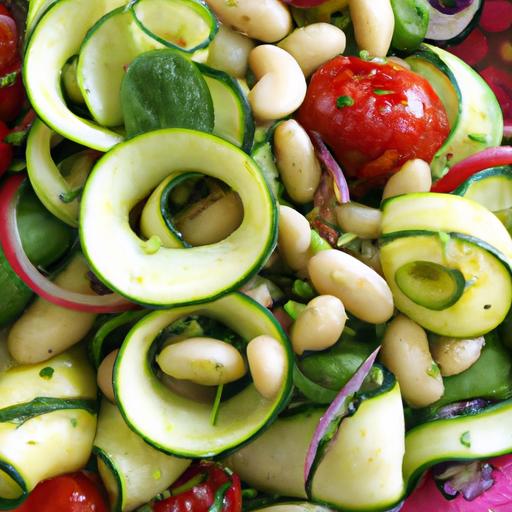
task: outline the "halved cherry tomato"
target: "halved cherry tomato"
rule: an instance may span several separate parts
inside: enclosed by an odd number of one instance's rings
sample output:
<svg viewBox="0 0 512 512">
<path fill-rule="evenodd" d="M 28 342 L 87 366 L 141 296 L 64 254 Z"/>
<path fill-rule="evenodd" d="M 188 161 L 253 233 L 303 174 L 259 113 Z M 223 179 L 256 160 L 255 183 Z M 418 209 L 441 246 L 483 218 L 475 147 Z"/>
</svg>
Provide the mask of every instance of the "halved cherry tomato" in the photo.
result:
<svg viewBox="0 0 512 512">
<path fill-rule="evenodd" d="M 99 483 L 95 482 L 92 476 L 82 472 L 59 476 L 39 483 L 31 493 L 27 499 L 20 507 L 16 508 L 14 512 L 108 512 L 109 508 L 105 499 Z"/>
<path fill-rule="evenodd" d="M 298 120 L 307 130 L 318 132 L 326 143 L 331 147 L 340 163 L 349 176 L 361 178 L 366 181 L 381 180 L 397 170 L 407 159 L 418 158 L 430 161 L 449 133 L 448 119 L 443 105 L 429 83 L 422 77 L 394 63 L 382 64 L 353 57 L 340 56 L 333 59 L 316 71 L 310 82 L 305 100 L 299 111 Z"/>
<path fill-rule="evenodd" d="M 13 84 L 8 86 L 0 87 L 0 120 L 8 123 L 15 120 L 20 113 L 25 100 L 25 93 L 20 72 L 21 62 L 16 62 L 5 69 L 4 76 L 17 71 L 18 75 Z"/>
<path fill-rule="evenodd" d="M 3 74 L 5 68 L 16 60 L 18 51 L 17 47 L 18 37 L 16 24 L 14 20 L 6 9 L 3 9 L 0 13 L 0 74 Z"/>
<path fill-rule="evenodd" d="M 3 142 L 5 137 L 9 134 L 9 130 L 7 126 L 0 120 L 0 176 L 8 169 L 12 160 L 13 153 L 12 152 L 12 148 L 10 144 Z"/>
<path fill-rule="evenodd" d="M 235 474 L 228 473 L 225 469 L 214 463 L 203 462 L 191 467 L 171 488 L 171 492 L 180 493 L 153 504 L 153 512 L 209 512 L 216 502 L 220 504 L 216 512 L 240 512 L 242 507 L 241 486 L 239 477 Z"/>
</svg>

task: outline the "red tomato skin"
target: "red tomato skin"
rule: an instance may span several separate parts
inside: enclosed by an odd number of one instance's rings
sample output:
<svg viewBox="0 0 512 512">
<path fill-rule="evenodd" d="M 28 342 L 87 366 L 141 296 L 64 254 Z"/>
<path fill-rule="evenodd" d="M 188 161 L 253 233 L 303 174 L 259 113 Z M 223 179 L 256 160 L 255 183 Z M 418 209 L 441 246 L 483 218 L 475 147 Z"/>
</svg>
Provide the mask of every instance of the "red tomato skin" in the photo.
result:
<svg viewBox="0 0 512 512">
<path fill-rule="evenodd" d="M 420 158 L 429 162 L 449 134 L 450 129 L 445 109 L 432 87 L 424 78 L 394 63 L 379 64 L 354 57 L 339 56 L 334 58 L 316 71 L 310 82 L 305 100 L 298 113 L 298 120 L 306 130 L 316 131 L 332 149 L 340 163 L 349 176 L 362 178 L 368 180 L 386 176 L 397 171 L 402 164 L 413 158 Z M 337 99 L 344 96 L 351 98 L 353 105 L 337 107 Z"/>
<path fill-rule="evenodd" d="M 11 163 L 13 154 L 11 145 L 7 143 L 3 142 L 4 138 L 9 134 L 9 130 L 7 126 L 0 120 L 0 176 L 6 172 L 9 167 Z"/>
<path fill-rule="evenodd" d="M 0 12 L 0 74 L 4 74 L 4 69 L 17 59 L 18 50 L 17 46 L 18 40 L 18 36 L 16 24 L 9 12 L 5 13 L 6 9 Z"/>
<path fill-rule="evenodd" d="M 25 100 L 25 92 L 22 80 L 21 75 L 17 76 L 15 83 L 7 87 L 0 88 L 0 120 L 6 122 L 11 122 L 15 120 L 20 113 Z"/>
<path fill-rule="evenodd" d="M 13 512 L 109 512 L 109 508 L 100 487 L 88 476 L 82 472 L 59 476 L 39 483 L 31 493 L 25 502 Z"/>
</svg>

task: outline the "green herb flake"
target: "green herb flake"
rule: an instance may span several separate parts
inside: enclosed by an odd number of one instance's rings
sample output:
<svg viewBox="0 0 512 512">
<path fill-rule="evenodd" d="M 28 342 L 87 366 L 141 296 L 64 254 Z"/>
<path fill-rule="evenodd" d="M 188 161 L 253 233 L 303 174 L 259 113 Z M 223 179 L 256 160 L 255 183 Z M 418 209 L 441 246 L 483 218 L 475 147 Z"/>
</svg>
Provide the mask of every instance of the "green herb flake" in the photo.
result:
<svg viewBox="0 0 512 512">
<path fill-rule="evenodd" d="M 80 196 L 83 190 L 83 187 L 79 187 L 79 188 L 72 190 L 68 192 L 63 192 L 59 194 L 59 200 L 64 203 L 66 204 L 70 203 L 76 199 Z"/>
<path fill-rule="evenodd" d="M 26 139 L 28 134 L 28 130 L 19 130 L 17 131 L 13 131 L 7 135 L 4 139 L 4 142 L 16 146 L 22 146 L 24 143 Z"/>
<path fill-rule="evenodd" d="M 460 436 L 460 440 L 459 438 L 461 444 L 466 447 L 469 448 L 471 447 L 471 440 L 470 431 L 466 431 Z"/>
<path fill-rule="evenodd" d="M 299 315 L 306 307 L 306 305 L 301 303 L 290 300 L 283 307 L 283 308 L 288 315 L 294 320 L 296 320 Z"/>
<path fill-rule="evenodd" d="M 440 376 L 440 370 L 438 366 L 435 362 L 432 362 L 431 367 L 426 371 L 427 375 L 428 375 L 433 378 L 438 378 L 436 377 Z"/>
<path fill-rule="evenodd" d="M 294 294 L 302 298 L 307 300 L 311 299 L 316 295 L 312 287 L 308 282 L 300 280 L 295 280 L 293 284 L 292 290 Z"/>
<path fill-rule="evenodd" d="M 336 244 L 338 248 L 344 247 L 345 246 L 358 239 L 358 236 L 354 233 L 345 233 L 339 237 Z"/>
<path fill-rule="evenodd" d="M 152 474 L 152 478 L 155 480 L 159 480 L 160 479 L 162 475 L 160 470 L 159 469 L 155 469 Z"/>
<path fill-rule="evenodd" d="M 70 421 L 73 428 L 76 428 L 78 424 L 78 420 L 75 418 L 71 418 Z"/>
<path fill-rule="evenodd" d="M 341 96 L 337 98 L 336 104 L 337 108 L 341 108 L 340 109 L 345 107 L 352 106 L 355 104 L 354 99 L 350 96 Z"/>
<path fill-rule="evenodd" d="M 391 95 L 395 94 L 395 91 L 390 90 L 378 89 L 374 89 L 373 92 L 376 95 L 380 96 Z"/>
<path fill-rule="evenodd" d="M 8 87 L 14 84 L 18 75 L 18 71 L 14 71 L 12 72 L 7 74 L 1 77 L 0 78 L 0 88 Z"/>
<path fill-rule="evenodd" d="M 44 379 L 46 380 L 50 380 L 52 378 L 55 371 L 54 368 L 50 367 L 46 367 L 42 369 L 41 369 L 39 373 L 39 376 Z"/>
<path fill-rule="evenodd" d="M 471 133 L 469 135 L 468 133 L 468 138 L 473 141 L 485 144 L 486 143 L 487 143 L 487 134 Z"/>
<path fill-rule="evenodd" d="M 156 254 L 160 249 L 162 245 L 162 243 L 161 238 L 156 235 L 152 235 L 148 240 L 144 241 L 141 245 L 144 252 L 149 255 Z"/>
<path fill-rule="evenodd" d="M 322 237 L 320 235 L 316 230 L 311 230 L 311 243 L 310 247 L 314 255 L 322 251 L 332 249 L 329 243 Z"/>
</svg>

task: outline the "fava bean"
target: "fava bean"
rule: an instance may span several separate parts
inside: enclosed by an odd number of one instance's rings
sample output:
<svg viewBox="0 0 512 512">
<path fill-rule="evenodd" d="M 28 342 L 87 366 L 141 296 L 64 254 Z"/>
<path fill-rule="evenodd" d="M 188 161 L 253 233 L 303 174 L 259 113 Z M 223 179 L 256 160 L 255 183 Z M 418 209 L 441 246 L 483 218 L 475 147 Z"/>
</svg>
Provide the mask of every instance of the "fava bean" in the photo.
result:
<svg viewBox="0 0 512 512">
<path fill-rule="evenodd" d="M 119 350 L 114 350 L 107 355 L 102 361 L 98 368 L 97 377 L 97 383 L 99 388 L 103 394 L 107 399 L 113 403 L 115 402 L 115 398 L 113 388 L 113 369 Z"/>
<path fill-rule="evenodd" d="M 468 369 L 479 359 L 482 349 L 485 344 L 485 338 L 482 336 L 477 338 L 467 339 L 463 339 L 443 337 L 439 337 L 430 344 L 430 350 L 434 359 L 440 367 L 441 375 L 446 376 L 456 375 Z"/>
<path fill-rule="evenodd" d="M 212 338 L 199 337 L 177 342 L 165 347 L 155 359 L 164 373 L 174 378 L 188 380 L 206 386 L 211 386 L 229 383 L 239 379 L 245 375 L 246 371 L 244 361 L 238 350 L 226 342 Z"/>
<path fill-rule="evenodd" d="M 321 170 L 314 148 L 305 130 L 294 120 L 287 120 L 278 125 L 274 133 L 274 150 L 277 166 L 284 185 L 291 199 L 298 203 L 306 203 L 312 201 L 316 190 L 320 182 Z"/>
<path fill-rule="evenodd" d="M 57 306 L 38 297 L 27 309 L 24 313 L 13 325 L 8 336 L 8 348 L 13 358 L 20 364 L 35 364 L 49 359 L 63 352 L 81 340 L 93 326 L 96 316 L 95 314 L 76 311 Z M 94 294 L 90 287 L 90 283 L 86 275 L 89 269 L 82 257 L 75 257 L 69 264 L 55 279 L 56 284 L 71 291 L 87 294 Z"/>
<path fill-rule="evenodd" d="M 271 400 L 277 395 L 282 386 L 286 370 L 286 353 L 284 347 L 275 339 L 267 335 L 263 335 L 255 338 L 250 341 L 247 347 L 247 355 L 250 371 L 253 381 L 255 387 L 260 394 L 267 399 Z"/>
<path fill-rule="evenodd" d="M 435 402 L 443 395 L 444 387 L 441 375 L 431 356 L 426 333 L 420 326 L 405 316 L 399 315 L 391 321 L 387 328 L 383 339 L 380 357 L 382 362 L 390 371 L 394 373 L 400 385 L 402 395 L 408 404 L 413 407 L 425 407 Z"/>
<path fill-rule="evenodd" d="M 292 113 L 299 108 L 305 98 L 307 86 L 304 75 L 296 60 L 286 51 L 276 46 L 270 45 L 261 45 L 252 50 L 249 57 L 249 65 L 253 72 L 257 82 L 250 92 L 248 98 L 255 116 L 262 121 L 279 119 Z"/>
<path fill-rule="evenodd" d="M 376 324 L 386 322 L 392 315 L 394 310 L 392 293 L 385 280 L 372 269 L 354 257 L 338 250 L 327 250 L 319 253 L 310 259 L 308 266 L 309 274 L 315 289 L 322 294 L 333 295 L 340 299 L 348 311 L 363 321 Z"/>
<path fill-rule="evenodd" d="M 224 0 L 206 0 L 206 2 L 212 9 L 218 17 L 221 22 L 242 33 L 253 39 L 257 39 L 264 42 L 275 42 L 285 37 L 292 29 L 292 19 L 288 8 L 281 2 L 277 0 L 237 0 L 232 2 Z"/>
<path fill-rule="evenodd" d="M 397 173 L 390 177 L 385 186 L 383 193 L 383 199 L 409 193 L 426 192 L 430 191 L 432 184 L 431 171 L 428 163 L 420 159 L 413 159 L 406 162 Z"/>
<path fill-rule="evenodd" d="M 329 23 L 315 23 L 310 25 L 296 29 L 278 44 L 279 47 L 285 50 L 293 56 L 297 61 L 303 72 L 306 77 L 310 76 L 313 72 L 323 64 L 340 54 L 344 52 L 346 45 L 346 38 L 344 32 L 340 29 Z"/>
<path fill-rule="evenodd" d="M 342 334 L 347 318 L 343 304 L 338 298 L 331 295 L 321 295 L 311 300 L 300 314 L 292 326 L 290 335 L 293 347 L 295 352 L 300 355 L 306 350 L 313 350 L 318 351 L 326 349 L 334 345 Z"/>
<path fill-rule="evenodd" d="M 381 233 L 381 228 L 382 214 L 380 210 L 373 208 L 354 202 L 349 202 L 336 207 L 336 216 L 338 224 L 344 232 L 353 233 L 357 235 L 361 238 L 370 239 L 375 239 L 379 237 Z"/>
</svg>

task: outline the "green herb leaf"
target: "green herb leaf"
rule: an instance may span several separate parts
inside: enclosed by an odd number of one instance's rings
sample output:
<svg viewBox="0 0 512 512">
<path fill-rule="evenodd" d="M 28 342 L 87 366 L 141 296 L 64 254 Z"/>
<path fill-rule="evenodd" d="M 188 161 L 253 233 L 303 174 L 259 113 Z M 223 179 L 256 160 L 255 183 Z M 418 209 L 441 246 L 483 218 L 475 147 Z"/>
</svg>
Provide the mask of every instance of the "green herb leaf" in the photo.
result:
<svg viewBox="0 0 512 512">
<path fill-rule="evenodd" d="M 7 74 L 0 77 L 0 88 L 8 87 L 15 83 L 18 74 L 17 70 Z"/>
<path fill-rule="evenodd" d="M 218 488 L 215 494 L 214 503 L 209 507 L 208 512 L 222 512 L 224 505 L 224 500 L 226 493 L 230 488 L 233 482 L 229 481 L 222 485 Z"/>
<path fill-rule="evenodd" d="M 295 280 L 293 284 L 292 290 L 294 294 L 300 297 L 308 300 L 313 298 L 316 295 L 312 287 L 308 282 L 300 280 Z"/>
<path fill-rule="evenodd" d="M 468 133 L 468 138 L 473 141 L 485 144 L 486 142 L 487 144 L 487 136 L 486 134 L 470 133 L 469 135 Z"/>
<path fill-rule="evenodd" d="M 46 367 L 42 369 L 41 369 L 39 373 L 39 376 L 44 379 L 46 380 L 50 380 L 52 378 L 55 371 L 54 368 L 50 367 Z"/>
<path fill-rule="evenodd" d="M 460 437 L 460 443 L 464 446 L 468 448 L 472 447 L 471 446 L 471 438 L 470 433 L 469 431 L 465 431 Z"/>
<path fill-rule="evenodd" d="M 305 305 L 294 301 L 290 300 L 283 307 L 283 308 L 288 315 L 294 320 L 296 320 L 298 316 L 306 307 Z"/>
<path fill-rule="evenodd" d="M 7 135 L 4 139 L 4 142 L 15 146 L 19 146 L 23 145 L 26 139 L 28 134 L 28 130 L 20 130 L 18 131 L 13 131 Z"/>
<path fill-rule="evenodd" d="M 143 53 L 131 63 L 123 79 L 121 90 L 121 103 L 128 137 L 158 129 L 175 127 L 192 129 L 211 133 L 214 126 L 214 112 L 212 99 L 207 85 L 197 66 L 178 51 L 171 49 L 162 49 Z"/>
<path fill-rule="evenodd" d="M 374 89 L 374 91 L 373 91 L 375 95 L 383 96 L 386 95 L 391 95 L 395 94 L 395 91 L 379 89 Z"/>
<path fill-rule="evenodd" d="M 217 388 L 217 390 L 214 401 L 212 409 L 210 416 L 210 421 L 211 425 L 215 426 L 216 424 L 219 412 L 222 394 L 224 385 L 220 384 Z"/>
<path fill-rule="evenodd" d="M 349 106 L 353 106 L 355 102 L 353 98 L 349 96 L 341 96 L 337 98 L 336 104 L 337 108 L 343 108 Z"/>
</svg>

